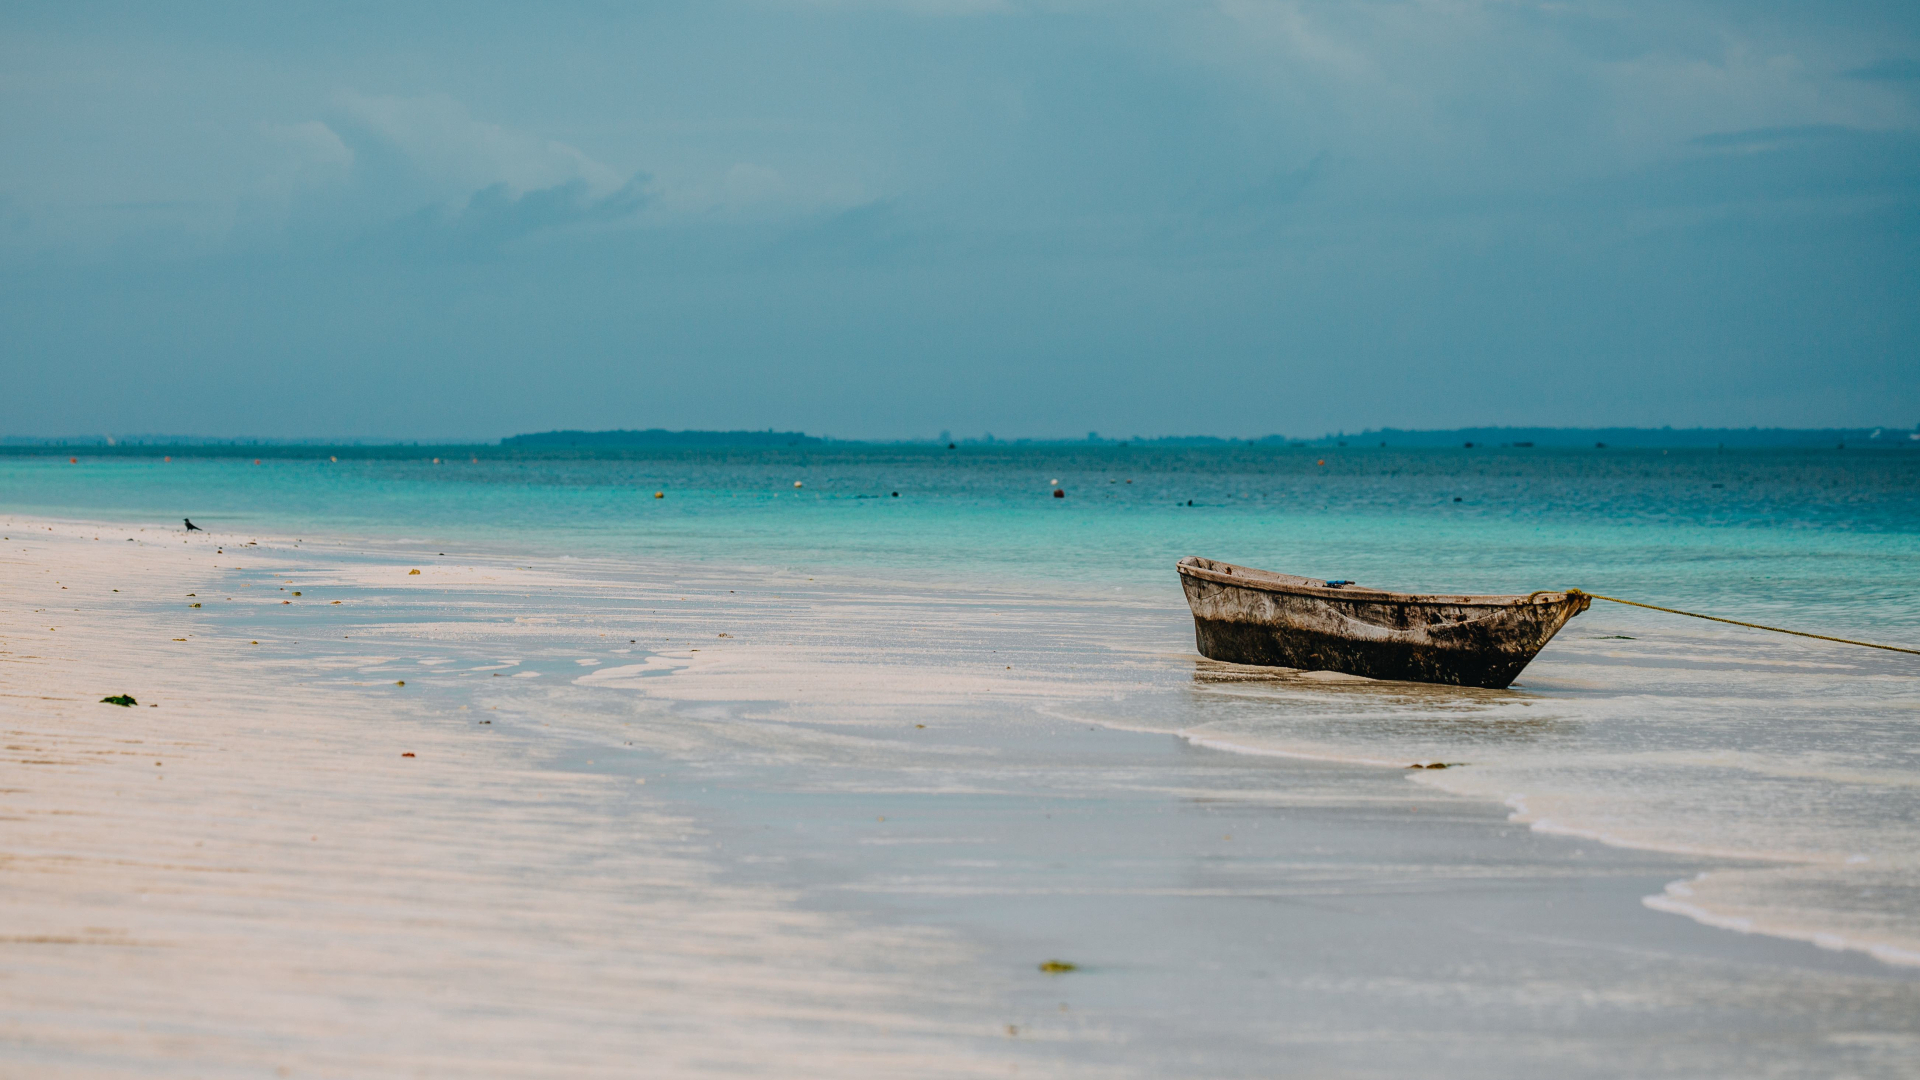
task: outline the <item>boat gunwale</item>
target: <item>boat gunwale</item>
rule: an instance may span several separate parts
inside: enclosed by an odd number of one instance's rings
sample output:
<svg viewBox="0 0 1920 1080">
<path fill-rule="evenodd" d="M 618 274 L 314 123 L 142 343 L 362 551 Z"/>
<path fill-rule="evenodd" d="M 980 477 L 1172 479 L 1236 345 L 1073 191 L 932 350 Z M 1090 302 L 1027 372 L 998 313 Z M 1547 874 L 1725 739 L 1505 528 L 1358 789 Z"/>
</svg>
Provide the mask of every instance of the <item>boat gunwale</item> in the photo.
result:
<svg viewBox="0 0 1920 1080">
<path fill-rule="evenodd" d="M 1307 596 L 1318 599 L 1407 605 L 1506 608 L 1557 605 L 1570 600 L 1570 594 L 1558 591 L 1539 591 L 1529 594 L 1491 595 L 1407 594 L 1354 585 L 1335 587 L 1313 584 L 1314 580 L 1207 559 L 1213 566 L 1229 568 L 1231 572 L 1223 572 L 1198 565 L 1191 561 L 1202 557 L 1190 556 L 1175 563 L 1179 574 L 1219 584 L 1243 587 L 1257 591 Z"/>
</svg>

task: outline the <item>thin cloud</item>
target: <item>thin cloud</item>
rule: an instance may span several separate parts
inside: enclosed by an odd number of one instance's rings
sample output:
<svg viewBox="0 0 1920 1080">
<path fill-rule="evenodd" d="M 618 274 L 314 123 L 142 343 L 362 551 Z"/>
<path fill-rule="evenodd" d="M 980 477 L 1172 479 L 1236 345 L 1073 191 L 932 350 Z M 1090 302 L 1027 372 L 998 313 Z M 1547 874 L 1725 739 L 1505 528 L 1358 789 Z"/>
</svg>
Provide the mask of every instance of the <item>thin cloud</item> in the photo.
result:
<svg viewBox="0 0 1920 1080">
<path fill-rule="evenodd" d="M 1845 77 L 1866 81 L 1907 81 L 1920 80 L 1920 60 L 1909 58 L 1891 58 L 1847 71 Z"/>
<path fill-rule="evenodd" d="M 626 185 L 628 177 L 569 144 L 500 124 L 476 120 L 463 104 L 447 95 L 437 94 L 411 98 L 368 96 L 343 92 L 335 104 L 362 137 L 380 140 L 401 153 L 423 178 L 455 198 L 499 184 L 515 192 L 529 192 L 580 181 L 594 196 L 604 196 Z"/>
</svg>

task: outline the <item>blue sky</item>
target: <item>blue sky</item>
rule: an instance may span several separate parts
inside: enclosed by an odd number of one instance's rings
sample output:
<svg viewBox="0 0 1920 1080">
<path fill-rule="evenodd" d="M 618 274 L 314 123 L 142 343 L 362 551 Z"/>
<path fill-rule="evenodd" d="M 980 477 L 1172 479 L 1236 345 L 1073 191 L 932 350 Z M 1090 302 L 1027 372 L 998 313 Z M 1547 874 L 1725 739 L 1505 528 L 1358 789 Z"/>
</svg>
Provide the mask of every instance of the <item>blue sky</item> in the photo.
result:
<svg viewBox="0 0 1920 1080">
<path fill-rule="evenodd" d="M 272 5 L 7 4 L 0 26 L 0 433 L 480 438 L 559 427 L 792 428 L 844 436 L 1234 434 L 1490 424 L 1803 426 L 1920 423 L 1920 9 L 1899 3 L 1025 2 L 1019 0 L 712 0 L 697 4 L 367 4 L 291 13 Z"/>
</svg>

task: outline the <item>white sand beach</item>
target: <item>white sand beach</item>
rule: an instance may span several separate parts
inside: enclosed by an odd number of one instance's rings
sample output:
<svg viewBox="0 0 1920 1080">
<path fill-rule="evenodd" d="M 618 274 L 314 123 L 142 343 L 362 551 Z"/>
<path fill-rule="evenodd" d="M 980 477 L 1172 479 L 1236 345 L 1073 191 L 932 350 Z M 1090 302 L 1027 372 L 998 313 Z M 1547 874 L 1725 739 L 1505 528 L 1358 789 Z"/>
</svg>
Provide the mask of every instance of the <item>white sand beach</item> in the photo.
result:
<svg viewBox="0 0 1920 1080">
<path fill-rule="evenodd" d="M 1641 904 L 1703 863 L 1529 831 L 1499 805 L 1408 783 L 1397 771 L 1218 752 L 1160 732 L 1083 721 L 1088 704 L 1191 682 L 1193 660 L 1166 641 L 1165 609 L 1115 601 L 1094 621 L 1068 597 L 848 584 L 784 572 L 535 560 L 310 538 L 226 535 L 10 517 L 0 549 L 0 711 L 8 741 L 0 776 L 0 1076 L 423 1076 L 1528 1075 L 1904 1075 L 1920 1045 L 1920 979 L 1859 954 L 1712 928 Z"/>
</svg>

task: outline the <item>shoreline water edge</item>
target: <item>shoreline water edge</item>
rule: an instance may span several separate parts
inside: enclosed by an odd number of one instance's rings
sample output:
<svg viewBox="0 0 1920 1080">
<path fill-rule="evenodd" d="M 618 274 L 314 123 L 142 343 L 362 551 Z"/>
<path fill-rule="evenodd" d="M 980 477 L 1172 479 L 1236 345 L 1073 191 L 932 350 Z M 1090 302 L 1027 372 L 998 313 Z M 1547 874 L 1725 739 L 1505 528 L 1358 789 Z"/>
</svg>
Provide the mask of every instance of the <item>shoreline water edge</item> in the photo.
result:
<svg viewBox="0 0 1920 1080">
<path fill-rule="evenodd" d="M 13 1058 L 64 1075 L 142 1075 L 190 1060 L 214 1075 L 261 1065 L 360 1075 L 602 1075 L 643 1054 L 664 1074 L 971 1075 L 1267 1075 L 1277 1047 L 1304 1066 L 1365 1075 L 1524 1075 L 1547 1063 L 1575 1075 L 1682 1075 L 1744 1067 L 1897 1076 L 1920 1042 L 1910 910 L 1832 903 L 1841 886 L 1902 885 L 1892 821 L 1866 860 L 1793 850 L 1817 837 L 1773 836 L 1774 850 L 1677 843 L 1608 800 L 1607 782 L 1642 783 L 1665 814 L 1676 797 L 1576 733 L 1597 715 L 1618 724 L 1730 662 L 1724 639 L 1609 620 L 1566 643 L 1516 692 L 1463 691 L 1211 665 L 1192 654 L 1180 608 L 1104 586 L 986 588 L 825 570 L 570 556 L 364 538 L 241 535 L 11 515 L 5 525 L 9 833 L 4 1037 Z M 1911 723 L 1903 674 L 1851 658 L 1763 653 L 1733 677 L 1816 681 L 1791 691 L 1858 725 Z M 1360 753 L 1341 731 L 1354 722 L 1399 729 L 1396 755 Z M 1625 703 L 1605 688 L 1622 664 L 1637 671 Z M 1707 749 L 1688 768 L 1755 767 Z M 1840 678 L 1882 688 L 1849 704 Z M 1890 770 L 1854 779 L 1881 788 L 1907 782 Z M 1416 759 L 1465 766 L 1405 772 Z"/>
</svg>

